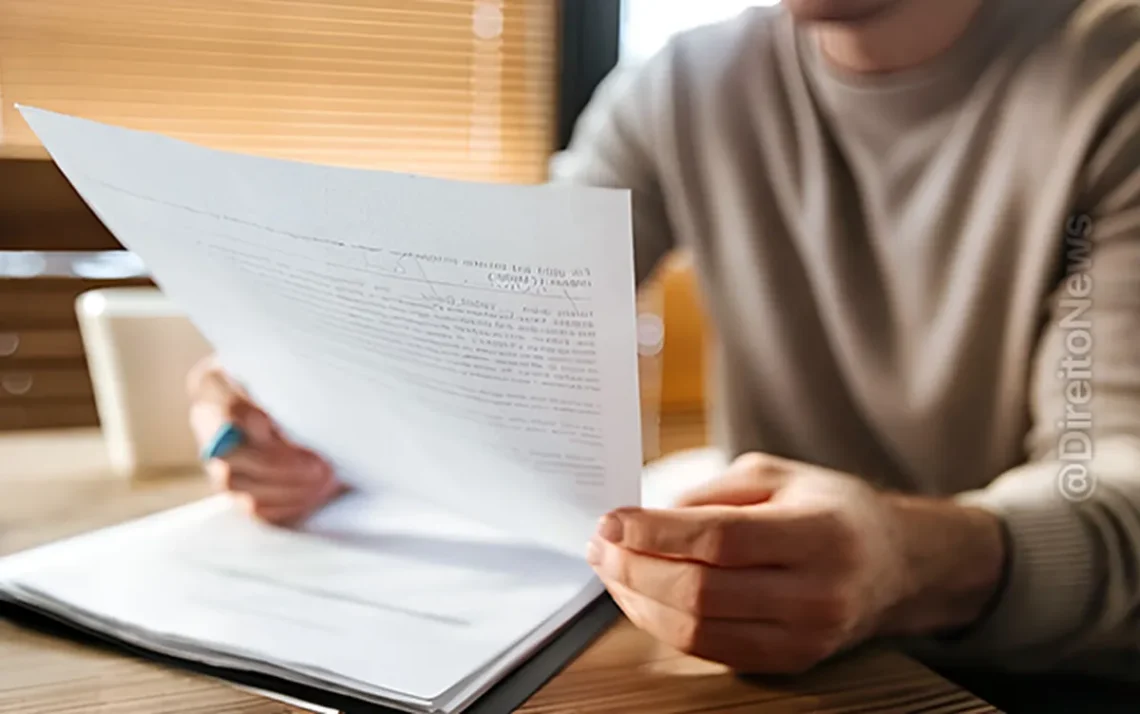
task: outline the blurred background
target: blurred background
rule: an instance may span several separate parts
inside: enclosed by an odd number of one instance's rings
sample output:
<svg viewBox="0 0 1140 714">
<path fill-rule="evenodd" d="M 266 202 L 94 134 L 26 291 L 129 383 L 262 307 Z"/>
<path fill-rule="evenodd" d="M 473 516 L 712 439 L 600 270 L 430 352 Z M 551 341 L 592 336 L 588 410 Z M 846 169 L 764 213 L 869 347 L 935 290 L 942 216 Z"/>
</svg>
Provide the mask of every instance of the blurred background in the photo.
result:
<svg viewBox="0 0 1140 714">
<path fill-rule="evenodd" d="M 322 163 L 397 170 L 472 180 L 521 183 L 544 182 L 550 157 L 566 145 L 577 117 L 601 79 L 612 71 L 644 61 L 678 31 L 735 15 L 750 5 L 774 3 L 737 0 L 283 0 L 0 0 L 0 432 L 98 425 L 99 416 L 75 308 L 76 296 L 91 289 L 149 284 L 144 266 L 116 243 L 61 176 L 14 108 L 22 103 L 138 129 L 153 130 L 212 147 Z M 642 363 L 646 399 L 679 421 L 703 421 L 702 354 L 706 338 L 685 257 L 677 255 L 643 295 Z"/>
</svg>

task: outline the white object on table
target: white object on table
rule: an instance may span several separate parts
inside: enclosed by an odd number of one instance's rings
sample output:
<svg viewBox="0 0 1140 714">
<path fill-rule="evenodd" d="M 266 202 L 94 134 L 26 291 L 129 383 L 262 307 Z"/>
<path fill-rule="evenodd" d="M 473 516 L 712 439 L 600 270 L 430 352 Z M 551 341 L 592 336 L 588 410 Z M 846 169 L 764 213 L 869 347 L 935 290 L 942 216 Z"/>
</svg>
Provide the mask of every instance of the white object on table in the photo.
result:
<svg viewBox="0 0 1140 714">
<path fill-rule="evenodd" d="M 325 457 L 346 485 L 366 489 L 392 487 L 579 558 L 601 514 L 639 501 L 638 473 L 642 463 L 637 348 L 629 191 L 580 186 L 479 184 L 376 171 L 360 171 L 219 152 L 146 132 L 136 132 L 25 107 L 20 109 L 68 179 L 124 246 L 138 254 L 169 296 L 216 347 L 222 365 L 274 419 L 282 433 Z"/>
<path fill-rule="evenodd" d="M 301 709 L 314 714 L 341 714 L 339 710 L 302 701 L 285 695 L 270 691 L 231 683 L 232 687 L 245 692 L 282 703 L 297 709 Z"/>
<path fill-rule="evenodd" d="M 182 313 L 155 288 L 137 287 L 93 290 L 78 297 L 76 309 L 111 469 L 127 478 L 146 472 L 182 467 L 198 462 L 197 450 L 188 422 L 189 400 L 185 390 L 186 376 L 193 364 L 211 351 L 208 343 Z"/>
<path fill-rule="evenodd" d="M 704 447 L 677 452 L 649 464 L 642 471 L 642 506 L 649 508 L 669 508 L 686 492 L 723 474 L 729 463 L 723 451 L 713 447 Z"/>
</svg>

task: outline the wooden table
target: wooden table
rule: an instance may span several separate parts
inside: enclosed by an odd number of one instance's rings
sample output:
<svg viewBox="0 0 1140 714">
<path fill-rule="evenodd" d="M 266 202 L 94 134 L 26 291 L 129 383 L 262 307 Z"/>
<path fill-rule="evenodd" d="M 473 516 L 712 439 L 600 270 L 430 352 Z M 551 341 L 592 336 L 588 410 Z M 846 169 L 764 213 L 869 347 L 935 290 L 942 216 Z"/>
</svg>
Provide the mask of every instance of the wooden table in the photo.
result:
<svg viewBox="0 0 1140 714">
<path fill-rule="evenodd" d="M 741 679 L 721 667 L 665 648 L 624 621 L 614 627 L 519 710 L 525 714 L 556 713 L 595 714 L 771 713 L 910 712 L 972 714 L 997 711 L 913 660 L 894 652 L 869 648 L 797 678 Z M 0 621 L 0 714 L 44 714 L 62 712 L 78 714 L 292 714 L 302 711 L 240 691 L 221 682 L 48 637 Z M 110 477 L 97 431 L 78 431 L 0 435 L 0 555 L 173 506 L 206 495 L 204 480 L 192 473 L 128 482 Z M 668 449 L 698 443 L 692 424 L 679 423 L 665 429 L 662 440 Z"/>
</svg>

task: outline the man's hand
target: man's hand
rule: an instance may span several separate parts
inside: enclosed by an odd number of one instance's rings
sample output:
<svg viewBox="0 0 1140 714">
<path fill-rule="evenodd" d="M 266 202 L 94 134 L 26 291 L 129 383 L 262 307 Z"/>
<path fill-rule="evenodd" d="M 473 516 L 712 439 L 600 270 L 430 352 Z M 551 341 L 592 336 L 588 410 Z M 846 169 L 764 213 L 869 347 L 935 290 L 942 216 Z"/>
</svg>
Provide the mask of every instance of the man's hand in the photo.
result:
<svg viewBox="0 0 1140 714">
<path fill-rule="evenodd" d="M 586 555 L 626 615 L 638 626 L 680 650 L 751 672 L 797 673 L 872 635 L 916 635 L 964 626 L 977 618 L 998 587 L 1004 556 L 1000 524 L 994 515 L 945 502 L 881 494 L 854 476 L 751 453 L 736 460 L 723 477 L 683 497 L 677 508 L 666 510 L 620 509 L 604 517 Z"/>
<path fill-rule="evenodd" d="M 246 442 L 223 458 L 211 459 L 205 466 L 215 488 L 234 494 L 238 501 L 251 515 L 274 524 L 287 524 L 302 520 L 342 491 L 329 466 L 320 456 L 286 439 L 265 412 L 252 403 L 240 387 L 229 378 L 212 357 L 198 364 L 188 377 L 188 387 L 192 400 L 190 424 L 200 447 L 209 441 L 224 423 L 232 423 L 242 431 Z"/>
</svg>

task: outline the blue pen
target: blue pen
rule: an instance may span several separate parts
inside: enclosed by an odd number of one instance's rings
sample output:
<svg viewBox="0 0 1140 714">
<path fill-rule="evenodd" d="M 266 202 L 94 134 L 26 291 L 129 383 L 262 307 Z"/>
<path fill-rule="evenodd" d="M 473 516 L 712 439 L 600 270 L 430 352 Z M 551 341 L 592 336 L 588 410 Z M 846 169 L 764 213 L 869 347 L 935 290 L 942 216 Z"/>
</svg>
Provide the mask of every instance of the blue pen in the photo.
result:
<svg viewBox="0 0 1140 714">
<path fill-rule="evenodd" d="M 202 460 L 206 461 L 216 458 L 223 458 L 243 443 L 245 439 L 243 432 L 232 422 L 227 422 L 221 426 L 210 441 L 203 449 L 201 455 Z"/>
</svg>

